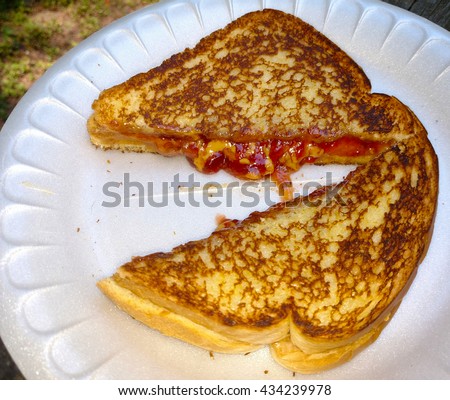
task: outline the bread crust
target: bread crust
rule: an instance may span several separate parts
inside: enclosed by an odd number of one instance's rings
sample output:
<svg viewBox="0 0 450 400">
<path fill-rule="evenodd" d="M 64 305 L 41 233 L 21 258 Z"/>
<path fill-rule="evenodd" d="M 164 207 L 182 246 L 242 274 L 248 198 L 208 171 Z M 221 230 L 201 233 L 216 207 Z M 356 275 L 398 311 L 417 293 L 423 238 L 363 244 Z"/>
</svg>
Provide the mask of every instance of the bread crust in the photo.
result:
<svg viewBox="0 0 450 400">
<path fill-rule="evenodd" d="M 245 354 L 259 349 L 262 346 L 231 339 L 205 327 L 197 324 L 182 315 L 172 312 L 149 301 L 135 294 L 131 291 L 117 283 L 112 277 L 99 282 L 98 286 L 106 296 L 119 305 L 122 310 L 136 319 L 168 336 L 176 338 L 197 346 L 214 352 L 240 354 Z"/>
</svg>

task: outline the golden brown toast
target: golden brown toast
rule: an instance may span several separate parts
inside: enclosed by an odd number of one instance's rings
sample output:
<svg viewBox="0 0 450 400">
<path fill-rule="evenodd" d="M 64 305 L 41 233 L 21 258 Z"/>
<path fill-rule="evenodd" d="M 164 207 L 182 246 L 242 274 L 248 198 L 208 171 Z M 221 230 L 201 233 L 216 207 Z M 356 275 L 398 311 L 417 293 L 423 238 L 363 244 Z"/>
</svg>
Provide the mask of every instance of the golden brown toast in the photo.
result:
<svg viewBox="0 0 450 400">
<path fill-rule="evenodd" d="M 434 216 L 438 187 L 437 159 L 424 128 L 410 110 L 394 97 L 370 93 L 370 84 L 363 72 L 347 55 L 325 37 L 297 18 L 272 9 L 246 15 L 204 39 L 195 47 L 173 56 L 159 67 L 103 92 L 94 104 L 94 113 L 88 123 L 92 142 L 102 147 L 189 155 L 198 169 L 205 170 L 209 157 L 218 155 L 245 166 L 254 153 L 266 155 L 264 168 L 255 172 L 249 169 L 243 177 L 258 178 L 268 173 L 275 173 L 273 148 L 277 148 L 279 165 L 288 173 L 303 163 L 357 162 L 362 164 L 339 184 L 250 215 L 247 219 L 234 224 L 224 224 L 207 238 L 182 245 L 167 253 L 157 253 L 135 258 L 118 269 L 114 275 L 99 282 L 98 287 L 122 309 L 147 325 L 169 335 L 212 351 L 244 353 L 269 344 L 275 360 L 291 370 L 307 373 L 315 372 L 341 364 L 375 340 L 400 303 L 426 250 Z M 231 160 L 239 150 L 239 159 Z"/>
<path fill-rule="evenodd" d="M 99 287 L 117 304 L 138 319 L 162 332 L 215 351 L 246 352 L 252 346 L 271 344 L 275 359 L 288 367 L 301 372 L 317 371 L 341 362 L 375 339 L 399 302 L 420 261 L 428 242 L 437 196 L 438 177 L 436 156 L 420 124 L 412 117 L 410 125 L 404 127 L 409 136 L 350 174 L 338 186 L 320 189 L 309 196 L 278 204 L 266 211 L 254 213 L 233 227 L 215 231 L 210 237 L 177 247 L 171 253 L 158 253 L 136 258 L 124 265 L 111 277 L 99 282 Z M 165 314 L 171 323 L 154 320 Z M 210 334 L 218 334 L 221 341 L 211 338 Z M 151 306 L 157 311 L 144 311 Z M 173 324 L 175 317 L 183 319 Z"/>
<path fill-rule="evenodd" d="M 94 112 L 87 124 L 92 143 L 103 148 L 160 153 L 166 155 L 185 154 L 201 172 L 213 172 L 223 168 L 239 178 L 258 179 L 267 175 L 273 175 L 280 180 L 306 162 L 327 163 L 364 163 L 383 150 L 390 144 L 403 138 L 403 132 L 392 129 L 396 124 L 396 106 L 390 97 L 378 94 L 370 94 L 370 82 L 359 66 L 344 52 L 323 35 L 297 17 L 275 10 L 268 9 L 247 14 L 203 39 L 193 48 L 174 55 L 159 66 L 102 92 L 93 105 Z M 242 148 L 242 143 L 254 145 Z"/>
</svg>

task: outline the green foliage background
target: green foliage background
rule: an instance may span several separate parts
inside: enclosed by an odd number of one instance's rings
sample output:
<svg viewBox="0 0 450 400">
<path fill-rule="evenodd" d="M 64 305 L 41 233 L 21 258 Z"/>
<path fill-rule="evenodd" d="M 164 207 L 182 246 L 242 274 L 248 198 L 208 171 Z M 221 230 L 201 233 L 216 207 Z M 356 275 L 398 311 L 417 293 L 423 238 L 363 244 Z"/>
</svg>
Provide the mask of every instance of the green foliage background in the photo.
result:
<svg viewBox="0 0 450 400">
<path fill-rule="evenodd" d="M 155 1 L 156 0 L 0 0 L 0 129 L 13 108 L 36 79 L 62 55 L 82 40 L 115 19 Z"/>
</svg>

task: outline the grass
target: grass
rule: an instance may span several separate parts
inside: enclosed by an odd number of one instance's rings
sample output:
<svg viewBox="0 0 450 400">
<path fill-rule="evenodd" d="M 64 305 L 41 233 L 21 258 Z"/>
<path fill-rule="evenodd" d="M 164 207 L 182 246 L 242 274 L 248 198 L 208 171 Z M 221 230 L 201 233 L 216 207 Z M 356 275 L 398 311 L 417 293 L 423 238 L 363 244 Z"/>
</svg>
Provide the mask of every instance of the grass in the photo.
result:
<svg viewBox="0 0 450 400">
<path fill-rule="evenodd" d="M 2 127 L 9 114 L 20 99 L 33 83 L 37 79 L 61 56 L 71 48 L 96 31 L 116 19 L 155 1 L 156 0 L 0 0 L 0 128 Z"/>
</svg>

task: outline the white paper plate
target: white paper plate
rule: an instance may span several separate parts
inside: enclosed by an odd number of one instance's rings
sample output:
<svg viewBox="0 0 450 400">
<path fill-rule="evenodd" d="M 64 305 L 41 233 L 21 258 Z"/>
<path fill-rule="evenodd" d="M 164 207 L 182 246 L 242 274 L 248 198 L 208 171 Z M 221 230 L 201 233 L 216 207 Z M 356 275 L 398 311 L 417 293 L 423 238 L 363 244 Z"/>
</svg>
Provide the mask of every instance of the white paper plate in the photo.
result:
<svg viewBox="0 0 450 400">
<path fill-rule="evenodd" d="M 448 32 L 414 15 L 383 3 L 369 0 L 271 1 L 192 0 L 163 2 L 127 16 L 99 32 L 68 53 L 33 86 L 11 115 L 0 135 L 1 172 L 0 217 L 0 284 L 1 336 L 26 378 L 161 379 L 292 378 L 292 374 L 274 363 L 266 349 L 245 356 L 215 355 L 160 334 L 143 326 L 115 308 L 94 286 L 97 280 L 110 274 L 133 255 L 171 249 L 174 245 L 208 235 L 215 228 L 215 216 L 220 213 L 241 218 L 254 209 L 265 208 L 263 203 L 251 208 L 241 206 L 242 196 L 234 196 L 228 208 L 224 196 L 218 207 L 197 207 L 188 204 L 188 190 L 178 199 L 187 205 L 179 208 L 171 196 L 167 207 L 139 206 L 139 197 L 129 193 L 130 206 L 104 207 L 101 202 L 114 200 L 104 191 L 106 182 L 123 182 L 127 172 L 131 181 L 152 182 L 159 193 L 163 181 L 172 182 L 178 172 L 180 180 L 187 180 L 193 170 L 183 158 L 169 159 L 154 155 L 98 151 L 90 144 L 86 129 L 91 104 L 101 90 L 157 65 L 172 54 L 194 44 L 202 37 L 249 11 L 266 7 L 279 8 L 299 16 L 327 35 L 360 63 L 372 81 L 374 90 L 397 96 L 414 110 L 427 128 L 440 162 L 440 194 L 433 240 L 415 281 L 397 314 L 377 342 L 344 366 L 321 374 L 321 378 L 448 378 L 450 374 L 450 249 L 448 242 L 448 227 L 450 220 L 450 111 L 450 36 Z M 322 179 L 326 170 L 313 167 L 303 169 L 299 179 Z M 223 185 L 233 180 L 225 174 L 212 176 L 194 175 L 203 183 L 212 179 Z M 331 169 L 336 177 L 346 171 Z M 122 186 L 110 190 L 118 193 Z"/>
</svg>

